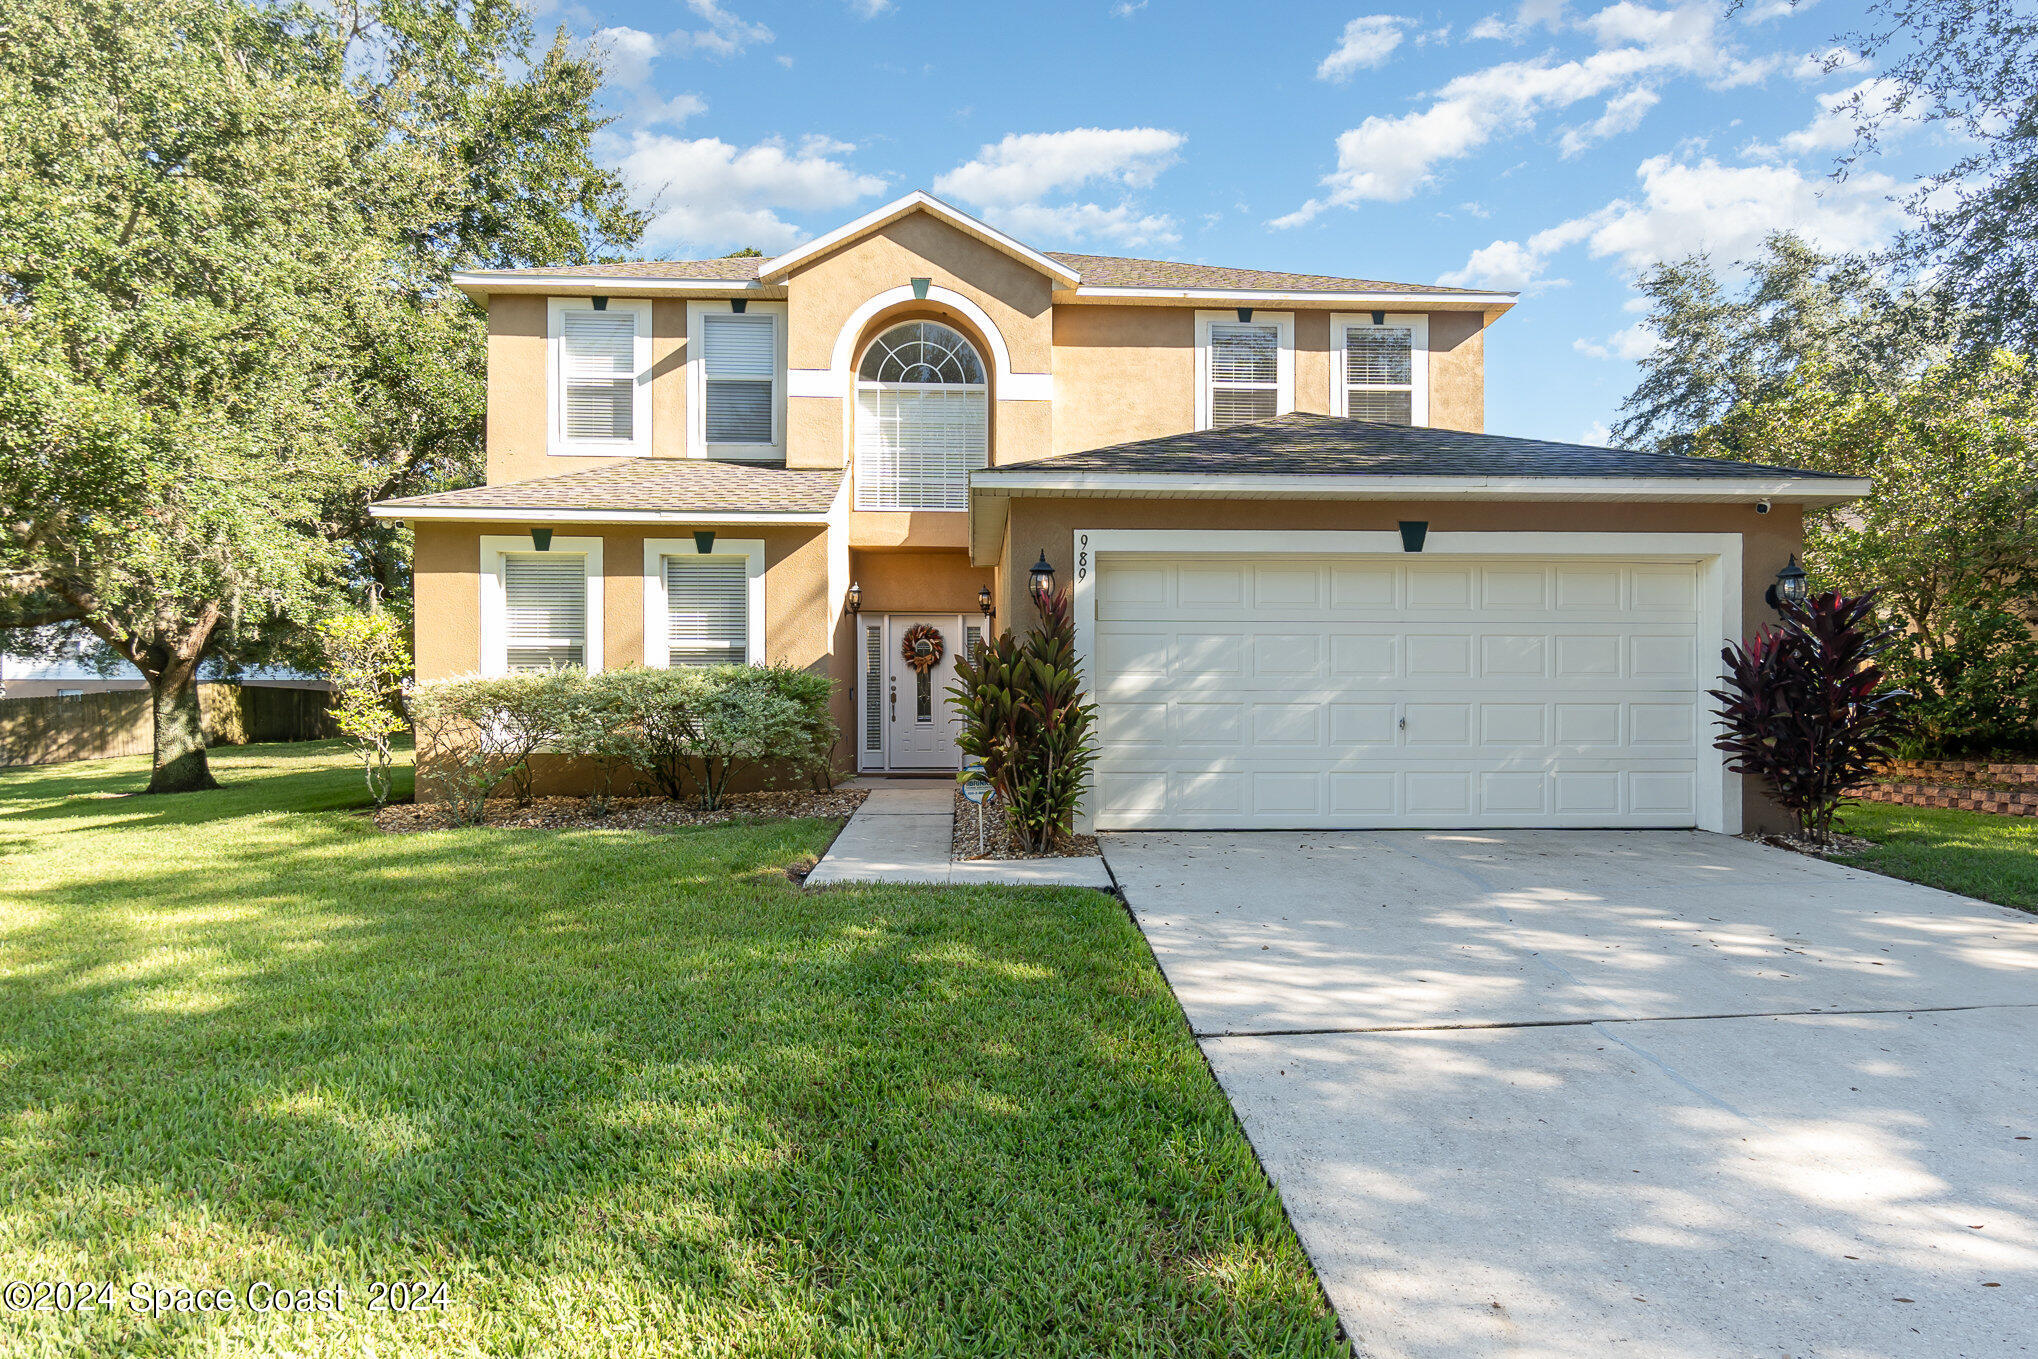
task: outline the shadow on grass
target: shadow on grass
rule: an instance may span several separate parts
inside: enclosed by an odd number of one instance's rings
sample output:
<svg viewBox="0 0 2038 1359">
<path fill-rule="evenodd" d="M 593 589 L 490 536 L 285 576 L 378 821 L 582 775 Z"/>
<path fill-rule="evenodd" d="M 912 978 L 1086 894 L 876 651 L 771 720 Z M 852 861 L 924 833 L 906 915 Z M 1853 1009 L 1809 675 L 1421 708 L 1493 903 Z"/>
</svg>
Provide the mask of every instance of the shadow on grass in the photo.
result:
<svg viewBox="0 0 2038 1359">
<path fill-rule="evenodd" d="M 1329 1353 L 1334 1332 L 1292 1235 L 1130 924 L 1110 899 L 1091 893 L 869 888 L 806 895 L 784 881 L 783 866 L 825 845 L 832 822 L 714 826 L 652 837 L 625 831 L 378 833 L 359 817 L 266 815 L 330 806 L 354 772 L 332 756 L 252 754 L 242 783 L 108 824 L 91 780 L 69 772 L 34 784 L 38 849 L 9 858 L 0 1028 L 9 1038 L 0 1087 L 12 1246 L 0 1249 L 11 1278 L 41 1259 L 98 1272 L 218 1279 L 421 1276 L 465 1281 L 437 1345 L 500 1348 L 536 1325 L 564 1352 L 599 1352 L 618 1312 L 677 1351 Z M 126 1336 L 115 1316 L 78 1323 L 95 1343 Z M 258 1322 L 177 1322 L 194 1349 L 215 1329 Z M 358 1318 L 306 1334 L 352 1345 Z"/>
</svg>

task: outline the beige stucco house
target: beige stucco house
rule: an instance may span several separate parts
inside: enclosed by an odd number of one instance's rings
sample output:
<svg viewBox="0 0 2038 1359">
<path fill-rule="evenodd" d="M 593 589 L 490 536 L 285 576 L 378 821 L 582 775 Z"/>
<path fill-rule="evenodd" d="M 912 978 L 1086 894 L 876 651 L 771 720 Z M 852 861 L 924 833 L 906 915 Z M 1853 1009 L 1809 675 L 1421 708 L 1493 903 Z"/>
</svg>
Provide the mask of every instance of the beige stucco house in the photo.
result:
<svg viewBox="0 0 2038 1359">
<path fill-rule="evenodd" d="M 470 272 L 455 279 L 489 311 L 488 484 L 376 507 L 413 525 L 419 677 L 557 664 L 666 666 L 722 659 L 785 662 L 835 678 L 843 763 L 868 773 L 920 774 L 956 768 L 955 726 L 942 699 L 956 653 L 986 630 L 1029 625 L 1028 572 L 1043 560 L 1073 592 L 1087 679 L 1100 710 L 1100 756 L 1084 822 L 1095 827 L 1690 826 L 1732 832 L 1768 813 L 1711 750 L 1707 698 L 1721 644 L 1771 617 L 1764 592 L 1800 544 L 1802 510 L 1863 495 L 1866 483 L 1783 469 L 1498 437 L 1484 433 L 1484 335 L 1517 301 L 1506 293 L 1041 251 L 918 192 L 779 257 Z M 904 633 L 921 625 L 943 635 L 945 658 L 930 673 L 903 664 Z"/>
</svg>

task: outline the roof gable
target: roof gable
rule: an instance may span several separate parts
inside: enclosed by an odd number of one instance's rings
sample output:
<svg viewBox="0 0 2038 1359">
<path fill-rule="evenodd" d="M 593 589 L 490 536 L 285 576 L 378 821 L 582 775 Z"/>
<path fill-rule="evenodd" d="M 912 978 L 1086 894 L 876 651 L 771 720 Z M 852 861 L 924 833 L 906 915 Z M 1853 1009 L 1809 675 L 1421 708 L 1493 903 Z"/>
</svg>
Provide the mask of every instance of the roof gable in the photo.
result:
<svg viewBox="0 0 2038 1359">
<path fill-rule="evenodd" d="M 1081 277 L 1073 267 L 1020 241 L 926 193 L 917 190 L 808 243 L 762 263 L 757 275 L 763 282 L 777 282 L 799 266 L 915 213 L 924 213 L 1024 263 L 1064 287 L 1077 286 Z"/>
</svg>

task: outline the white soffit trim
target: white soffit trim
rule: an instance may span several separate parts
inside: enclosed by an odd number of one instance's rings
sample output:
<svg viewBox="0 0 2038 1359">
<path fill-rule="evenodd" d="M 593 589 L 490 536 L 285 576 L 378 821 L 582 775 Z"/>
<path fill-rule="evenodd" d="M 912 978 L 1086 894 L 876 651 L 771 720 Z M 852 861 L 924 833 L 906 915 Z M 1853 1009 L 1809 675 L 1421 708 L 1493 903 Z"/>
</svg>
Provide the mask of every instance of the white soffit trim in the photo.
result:
<svg viewBox="0 0 2038 1359">
<path fill-rule="evenodd" d="M 752 523 L 758 524 L 825 525 L 830 521 L 827 513 L 789 513 L 727 510 L 605 510 L 521 509 L 513 507 L 428 507 L 370 506 L 371 518 L 410 522 L 434 522 L 679 524 Z"/>
<path fill-rule="evenodd" d="M 479 301 L 492 294 L 517 295 L 642 297 L 646 296 L 743 297 L 782 300 L 788 295 L 784 286 L 763 285 L 754 280 L 663 278 L 641 276 L 533 275 L 479 271 L 452 273 L 451 283 Z"/>
<path fill-rule="evenodd" d="M 1302 291 L 1081 286 L 1074 289 L 1056 290 L 1050 299 L 1056 304 L 1144 302 L 1208 305 L 1285 305 L 1296 304 L 1341 305 L 1369 309 L 1394 307 L 1436 310 L 1507 309 L 1519 300 L 1514 293 L 1432 293 L 1376 291 Z"/>
<path fill-rule="evenodd" d="M 1692 501 L 1748 501 L 1781 499 L 1813 505 L 1832 505 L 1868 495 L 1871 483 L 1867 479 L 1418 476 L 1358 474 L 1242 474 L 1030 473 L 990 469 L 990 475 L 972 474 L 972 494 L 1150 495 L 1159 498 L 1223 498 L 1240 495 L 1291 498 L 1401 499 L 1419 496 L 1446 499 L 1582 499 Z"/>
<path fill-rule="evenodd" d="M 1080 276 L 1068 266 L 921 190 L 917 190 L 788 252 L 764 262 L 759 272 L 760 280 L 773 281 L 804 262 L 917 211 L 923 211 L 1033 267 L 1049 277 L 1069 285 L 1078 285 Z"/>
</svg>

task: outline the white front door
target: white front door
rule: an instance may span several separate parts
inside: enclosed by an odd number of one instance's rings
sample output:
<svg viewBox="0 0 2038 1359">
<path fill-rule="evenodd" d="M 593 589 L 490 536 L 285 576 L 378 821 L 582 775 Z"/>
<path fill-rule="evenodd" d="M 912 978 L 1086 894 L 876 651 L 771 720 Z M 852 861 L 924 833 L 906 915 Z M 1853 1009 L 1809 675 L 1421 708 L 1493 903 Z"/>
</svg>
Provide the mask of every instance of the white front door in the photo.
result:
<svg viewBox="0 0 2038 1359">
<path fill-rule="evenodd" d="M 956 741 L 959 722 L 949 703 L 947 691 L 954 682 L 954 663 L 966 640 L 959 615 L 889 614 L 886 619 L 884 650 L 885 660 L 884 706 L 888 767 L 897 770 L 933 769 L 952 770 L 960 767 L 960 751 Z M 931 628 L 939 637 L 940 660 L 924 668 L 911 665 L 904 654 L 909 635 L 917 628 Z"/>
</svg>

